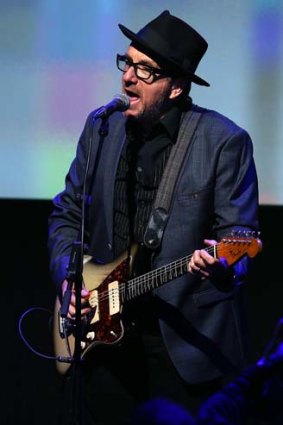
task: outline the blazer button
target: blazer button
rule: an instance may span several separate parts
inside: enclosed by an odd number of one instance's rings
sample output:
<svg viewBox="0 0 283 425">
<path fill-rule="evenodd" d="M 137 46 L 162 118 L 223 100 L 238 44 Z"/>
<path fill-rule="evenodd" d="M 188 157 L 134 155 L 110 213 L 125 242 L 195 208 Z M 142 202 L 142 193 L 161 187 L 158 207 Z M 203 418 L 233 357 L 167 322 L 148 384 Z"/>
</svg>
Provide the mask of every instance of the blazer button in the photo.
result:
<svg viewBox="0 0 283 425">
<path fill-rule="evenodd" d="M 112 245 L 109 241 L 108 246 L 109 250 L 112 251 Z"/>
</svg>

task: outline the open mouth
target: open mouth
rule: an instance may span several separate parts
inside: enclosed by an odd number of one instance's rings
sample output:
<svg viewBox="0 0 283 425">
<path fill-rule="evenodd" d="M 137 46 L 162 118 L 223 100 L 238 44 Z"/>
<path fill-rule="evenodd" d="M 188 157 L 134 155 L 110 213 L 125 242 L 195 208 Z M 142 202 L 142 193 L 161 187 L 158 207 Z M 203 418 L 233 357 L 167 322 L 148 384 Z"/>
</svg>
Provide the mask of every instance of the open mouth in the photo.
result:
<svg viewBox="0 0 283 425">
<path fill-rule="evenodd" d="M 139 101 L 140 97 L 137 94 L 127 90 L 126 91 L 127 96 L 131 99 L 130 100 L 131 104 L 136 102 Z"/>
</svg>

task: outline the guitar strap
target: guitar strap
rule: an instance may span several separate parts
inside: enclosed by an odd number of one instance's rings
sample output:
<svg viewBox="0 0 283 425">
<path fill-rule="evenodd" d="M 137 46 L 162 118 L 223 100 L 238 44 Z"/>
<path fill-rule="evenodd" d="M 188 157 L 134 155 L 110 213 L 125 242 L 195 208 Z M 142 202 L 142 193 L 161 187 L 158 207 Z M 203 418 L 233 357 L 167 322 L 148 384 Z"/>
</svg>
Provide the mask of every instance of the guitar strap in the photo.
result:
<svg viewBox="0 0 283 425">
<path fill-rule="evenodd" d="M 144 242 L 147 247 L 153 250 L 159 247 L 162 239 L 164 230 L 168 220 L 173 192 L 185 158 L 189 153 L 192 146 L 193 137 L 199 121 L 202 115 L 202 109 L 198 107 L 198 110 L 191 110 L 183 115 L 181 122 L 180 128 L 176 142 L 172 148 L 159 186 L 144 236 Z"/>
</svg>

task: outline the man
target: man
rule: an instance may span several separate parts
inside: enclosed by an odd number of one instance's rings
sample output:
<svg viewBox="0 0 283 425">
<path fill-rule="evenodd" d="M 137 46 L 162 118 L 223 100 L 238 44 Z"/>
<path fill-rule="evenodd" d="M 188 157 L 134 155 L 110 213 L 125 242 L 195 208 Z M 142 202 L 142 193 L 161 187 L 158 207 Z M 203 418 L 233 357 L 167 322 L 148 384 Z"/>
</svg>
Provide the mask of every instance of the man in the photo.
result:
<svg viewBox="0 0 283 425">
<path fill-rule="evenodd" d="M 87 337 L 82 341 L 84 350 L 89 341 L 96 341 L 83 356 L 83 411 L 90 413 L 89 424 L 124 424 L 135 405 L 150 397 L 166 397 L 185 406 L 193 413 L 203 399 L 222 385 L 223 380 L 241 368 L 245 362 L 244 321 L 241 311 L 241 287 L 248 269 L 248 256 L 232 264 L 223 254 L 219 260 L 213 246 L 234 230 L 257 231 L 258 190 L 252 143 L 248 134 L 229 119 L 215 112 L 195 106 L 188 95 L 192 83 L 209 86 L 195 71 L 207 48 L 207 42 L 187 23 L 165 11 L 136 33 L 121 25 L 120 29 L 131 42 L 125 54 L 117 55 L 117 67 L 122 73 L 122 91 L 129 99 L 129 107 L 122 113 L 118 111 L 102 118 L 95 112 L 89 116 L 79 142 L 76 156 L 67 175 L 65 190 L 54 199 L 54 210 L 51 216 L 49 241 L 52 277 L 57 286 L 59 298 L 64 300 L 64 293 L 72 284 L 73 274 L 67 275 L 66 268 L 74 267 L 72 249 L 78 239 L 93 263 L 109 265 L 124 252 L 129 254 L 133 244 L 138 247 L 132 271 L 140 286 L 151 277 L 144 287 L 132 291 L 133 282 L 126 277 L 119 289 L 116 282 L 119 278 L 120 269 L 97 291 L 92 291 L 94 284 L 86 284 L 77 305 L 86 323 L 92 322 L 94 327 L 86 325 Z M 101 337 L 110 321 L 120 313 L 125 333 L 110 327 L 104 341 Z M 75 294 L 73 290 L 68 311 L 69 322 L 76 317 Z M 176 273 L 177 260 L 189 254 L 186 270 Z M 176 177 L 172 195 L 165 196 L 167 210 L 158 204 Z M 175 266 L 165 280 L 159 273 L 168 263 Z M 173 162 L 171 154 L 178 148 L 182 153 L 180 163 Z M 102 313 L 107 299 L 107 312 Z M 158 278 L 164 285 L 155 285 Z M 162 183 L 167 175 L 167 186 Z"/>
</svg>

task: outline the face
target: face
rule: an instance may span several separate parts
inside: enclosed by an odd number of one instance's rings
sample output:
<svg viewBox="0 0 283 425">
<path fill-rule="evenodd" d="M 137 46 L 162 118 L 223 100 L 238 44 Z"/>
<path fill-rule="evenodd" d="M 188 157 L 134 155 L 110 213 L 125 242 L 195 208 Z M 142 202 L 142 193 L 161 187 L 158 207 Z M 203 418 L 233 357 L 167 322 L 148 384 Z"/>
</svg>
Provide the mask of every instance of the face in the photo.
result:
<svg viewBox="0 0 283 425">
<path fill-rule="evenodd" d="M 176 89 L 172 83 L 172 79 L 169 77 L 165 77 L 159 78 L 150 83 L 137 78 L 133 65 L 131 66 L 123 73 L 122 80 L 122 90 L 130 99 L 130 108 L 123 113 L 126 117 L 134 119 L 142 124 L 152 124 L 164 115 L 173 98 L 177 95 Z M 158 64 L 149 57 L 132 46 L 129 47 L 125 55 L 134 63 L 140 62 L 144 64 L 155 68 L 159 68 Z"/>
</svg>

